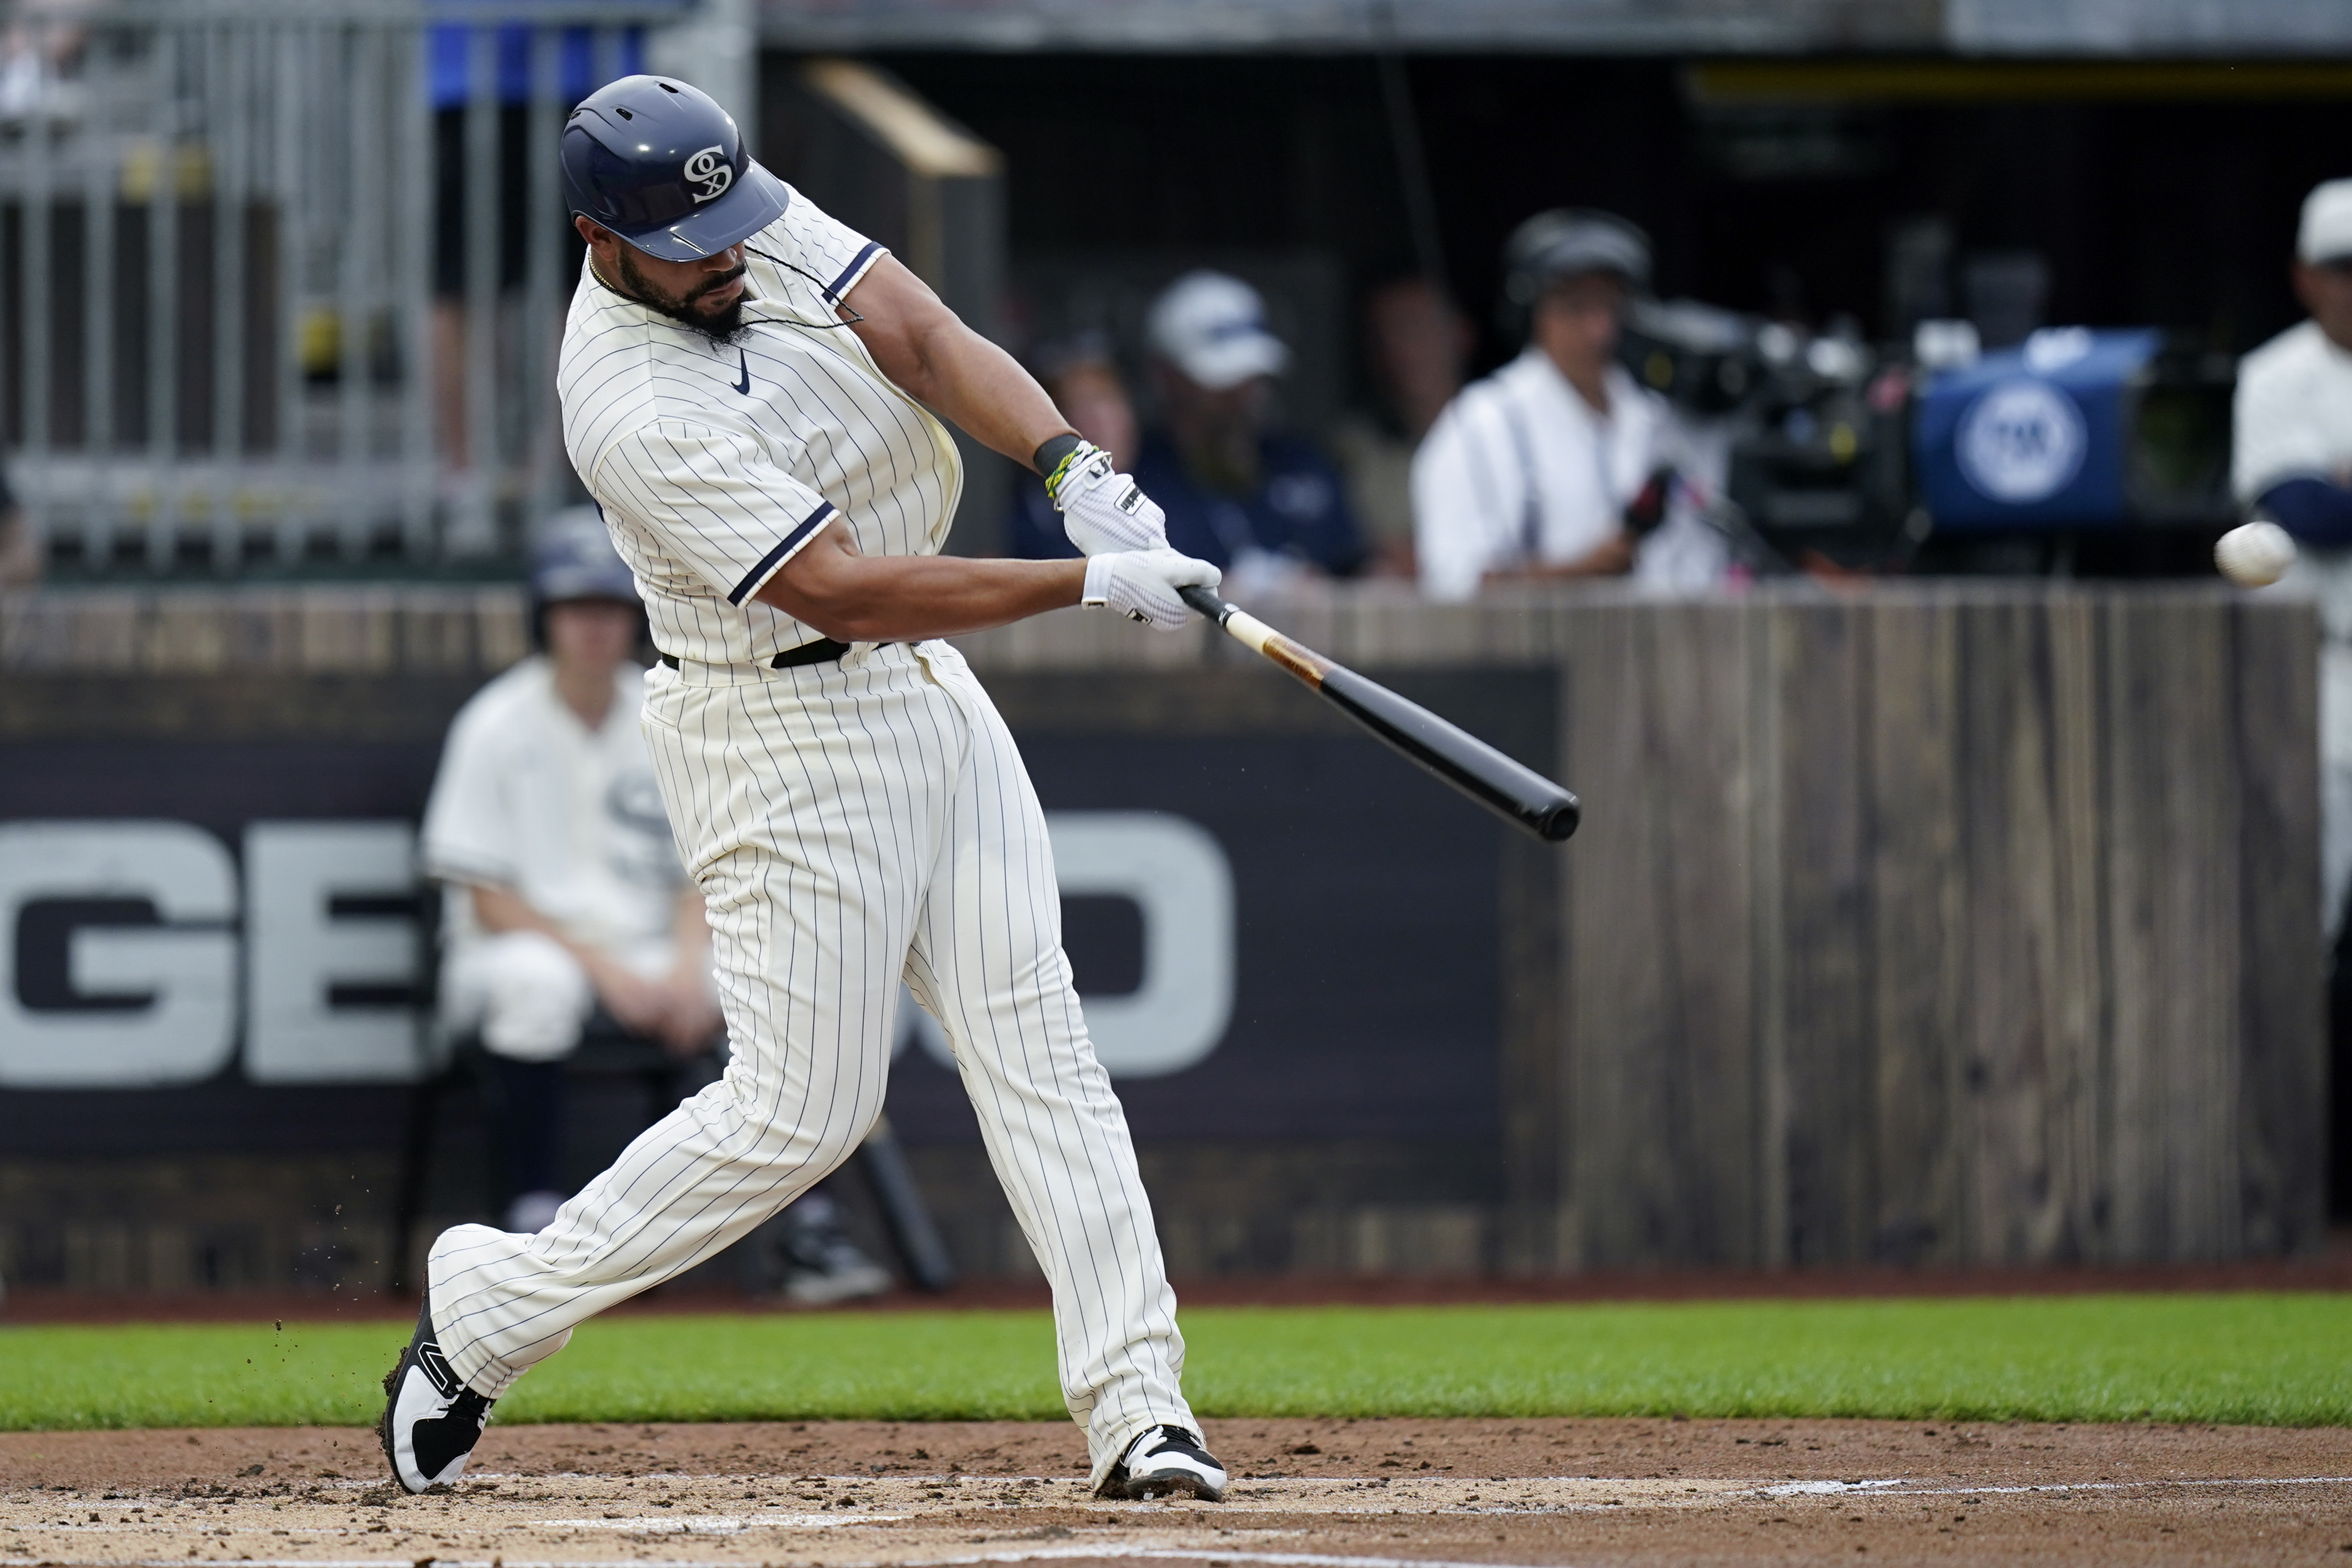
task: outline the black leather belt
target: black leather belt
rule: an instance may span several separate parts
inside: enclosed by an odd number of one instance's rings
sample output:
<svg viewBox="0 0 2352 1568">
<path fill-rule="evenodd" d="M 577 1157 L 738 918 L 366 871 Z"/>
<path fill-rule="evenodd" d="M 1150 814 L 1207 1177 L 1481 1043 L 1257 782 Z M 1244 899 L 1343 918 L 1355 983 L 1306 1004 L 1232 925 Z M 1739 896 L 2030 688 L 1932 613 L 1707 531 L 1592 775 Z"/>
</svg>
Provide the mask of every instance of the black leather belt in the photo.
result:
<svg viewBox="0 0 2352 1568">
<path fill-rule="evenodd" d="M 839 660 L 850 650 L 851 645 L 828 638 L 821 638 L 778 653 L 768 661 L 769 668 L 780 670 Z M 663 654 L 658 657 L 661 663 L 674 669 L 679 668 L 680 661 L 676 656 Z"/>
</svg>

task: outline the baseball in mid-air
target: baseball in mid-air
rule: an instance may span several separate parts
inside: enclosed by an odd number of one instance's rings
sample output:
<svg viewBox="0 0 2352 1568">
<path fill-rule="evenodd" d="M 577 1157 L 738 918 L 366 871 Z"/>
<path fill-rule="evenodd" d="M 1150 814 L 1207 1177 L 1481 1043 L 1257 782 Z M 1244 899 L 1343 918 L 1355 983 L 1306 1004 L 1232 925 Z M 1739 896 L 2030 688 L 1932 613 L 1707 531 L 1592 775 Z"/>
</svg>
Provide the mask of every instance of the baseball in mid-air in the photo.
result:
<svg viewBox="0 0 2352 1568">
<path fill-rule="evenodd" d="M 2222 574 L 2240 586 L 2257 589 L 2276 583 L 2295 562 L 2297 552 L 2292 537 L 2276 523 L 2260 520 L 2236 527 L 2221 536 L 2215 545 L 2215 561 Z"/>
</svg>

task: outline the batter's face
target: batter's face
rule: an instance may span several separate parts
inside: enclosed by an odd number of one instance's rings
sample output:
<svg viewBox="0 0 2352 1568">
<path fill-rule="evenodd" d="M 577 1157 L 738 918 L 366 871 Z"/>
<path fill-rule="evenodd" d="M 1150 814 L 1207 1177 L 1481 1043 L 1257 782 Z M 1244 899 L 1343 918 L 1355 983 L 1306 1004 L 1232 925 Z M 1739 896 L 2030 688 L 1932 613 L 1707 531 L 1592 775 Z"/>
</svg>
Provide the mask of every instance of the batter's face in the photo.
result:
<svg viewBox="0 0 2352 1568">
<path fill-rule="evenodd" d="M 599 277 L 620 292 L 721 342 L 730 342 L 741 329 L 743 311 L 748 297 L 744 247 L 739 244 L 709 257 L 684 262 L 666 261 L 630 246 L 611 231 L 577 216 L 574 225 L 587 243 Z"/>
</svg>

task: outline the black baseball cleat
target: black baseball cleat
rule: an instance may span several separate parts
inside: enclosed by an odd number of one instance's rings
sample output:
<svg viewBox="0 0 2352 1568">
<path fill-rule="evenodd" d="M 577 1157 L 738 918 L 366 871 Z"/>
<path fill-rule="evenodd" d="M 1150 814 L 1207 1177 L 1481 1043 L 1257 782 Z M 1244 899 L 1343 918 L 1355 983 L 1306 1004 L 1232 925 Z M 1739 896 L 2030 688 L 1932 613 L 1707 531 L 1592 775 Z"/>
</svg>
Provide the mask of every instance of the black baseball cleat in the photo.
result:
<svg viewBox="0 0 2352 1568">
<path fill-rule="evenodd" d="M 485 1427 L 494 1401 L 467 1387 L 451 1369 L 436 1341 L 427 1297 L 412 1340 L 383 1383 L 388 1402 L 378 1427 L 383 1447 L 398 1483 L 409 1493 L 423 1493 L 434 1485 L 456 1482 Z"/>
<path fill-rule="evenodd" d="M 1145 1500 L 1185 1494 L 1210 1502 L 1223 1500 L 1229 1477 L 1217 1460 L 1206 1451 L 1202 1437 L 1181 1427 L 1165 1424 L 1144 1432 L 1129 1447 L 1122 1459 L 1115 1464 L 1097 1489 L 1097 1498 L 1124 1500 Z"/>
</svg>

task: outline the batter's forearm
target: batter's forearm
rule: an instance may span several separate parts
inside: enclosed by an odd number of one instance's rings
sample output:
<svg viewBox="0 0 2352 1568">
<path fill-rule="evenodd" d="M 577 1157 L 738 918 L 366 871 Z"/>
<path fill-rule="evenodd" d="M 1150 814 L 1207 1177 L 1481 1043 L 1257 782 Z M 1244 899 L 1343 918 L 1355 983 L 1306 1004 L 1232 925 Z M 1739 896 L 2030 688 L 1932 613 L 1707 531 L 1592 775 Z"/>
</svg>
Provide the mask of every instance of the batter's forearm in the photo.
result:
<svg viewBox="0 0 2352 1568">
<path fill-rule="evenodd" d="M 857 553 L 842 528 L 828 528 L 759 592 L 755 597 L 840 642 L 912 641 L 982 630 L 1077 604 L 1085 586 L 1085 561 L 1024 561 L 933 556 L 866 556 Z"/>
</svg>

